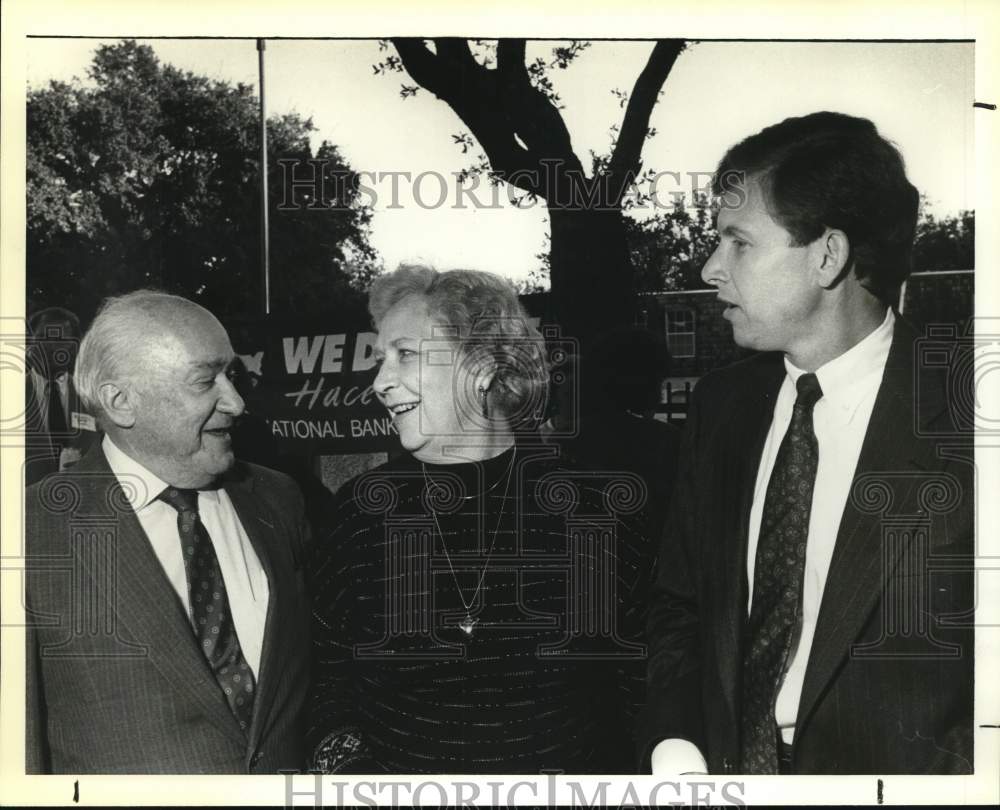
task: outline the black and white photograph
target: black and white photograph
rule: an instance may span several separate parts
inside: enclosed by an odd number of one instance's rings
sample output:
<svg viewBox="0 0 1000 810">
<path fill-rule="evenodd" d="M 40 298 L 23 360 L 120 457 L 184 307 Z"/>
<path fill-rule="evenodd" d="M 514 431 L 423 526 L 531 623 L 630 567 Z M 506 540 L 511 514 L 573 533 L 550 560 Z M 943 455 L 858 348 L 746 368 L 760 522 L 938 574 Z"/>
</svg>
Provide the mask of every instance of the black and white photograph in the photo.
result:
<svg viewBox="0 0 1000 810">
<path fill-rule="evenodd" d="M 4 6 L 2 291 L 2 802 L 23 805 L 122 803 L 497 806 L 994 803 L 1000 800 L 999 631 L 995 488 L 1000 481 L 1000 300 L 994 273 L 999 21 L 989 3 L 916 5 L 904 21 L 901 3 L 721 3 L 714 9 L 585 3 L 576 11 L 452 6 L 226 3 L 124 7 L 48 1 Z"/>
</svg>

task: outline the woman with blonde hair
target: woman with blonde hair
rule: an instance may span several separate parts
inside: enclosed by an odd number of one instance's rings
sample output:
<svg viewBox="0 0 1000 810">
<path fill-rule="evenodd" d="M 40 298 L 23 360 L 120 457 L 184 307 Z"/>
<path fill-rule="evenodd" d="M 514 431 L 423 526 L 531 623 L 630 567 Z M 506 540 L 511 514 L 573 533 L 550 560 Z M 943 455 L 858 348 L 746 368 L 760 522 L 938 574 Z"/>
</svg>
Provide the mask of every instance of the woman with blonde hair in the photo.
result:
<svg viewBox="0 0 1000 810">
<path fill-rule="evenodd" d="M 391 415 L 405 454 L 350 481 L 338 493 L 331 537 L 321 539 L 313 572 L 314 686 L 307 744 L 313 752 L 313 768 L 324 772 L 459 773 L 619 772 L 631 770 L 630 726 L 634 709 L 641 702 L 642 661 L 640 604 L 649 570 L 645 541 L 636 537 L 638 493 L 623 497 L 561 465 L 538 439 L 537 426 L 544 409 L 548 375 L 544 341 L 527 316 L 510 284 L 495 275 L 467 270 L 440 272 L 422 266 L 404 266 L 374 282 L 368 305 L 377 331 L 376 356 L 381 365 L 372 387 Z M 600 515 L 600 538 L 583 541 L 586 531 L 571 531 L 571 516 Z"/>
</svg>

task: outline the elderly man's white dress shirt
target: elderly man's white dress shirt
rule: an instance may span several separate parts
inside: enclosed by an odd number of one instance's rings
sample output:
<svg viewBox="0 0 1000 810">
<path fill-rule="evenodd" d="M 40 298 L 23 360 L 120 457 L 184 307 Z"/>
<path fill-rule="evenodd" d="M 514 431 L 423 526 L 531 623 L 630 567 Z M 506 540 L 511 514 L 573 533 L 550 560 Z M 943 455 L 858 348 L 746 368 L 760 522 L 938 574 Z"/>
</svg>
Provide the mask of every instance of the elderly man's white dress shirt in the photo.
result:
<svg viewBox="0 0 1000 810">
<path fill-rule="evenodd" d="M 223 488 L 198 491 L 198 506 L 201 521 L 211 538 L 226 587 L 229 604 L 244 657 L 254 674 L 258 677 L 269 596 L 267 577 L 229 497 Z M 157 498 L 168 485 L 117 446 L 105 435 L 102 446 L 110 467 L 123 486 L 124 491 L 170 583 L 191 620 L 190 598 L 177 523 L 177 510 Z"/>
</svg>

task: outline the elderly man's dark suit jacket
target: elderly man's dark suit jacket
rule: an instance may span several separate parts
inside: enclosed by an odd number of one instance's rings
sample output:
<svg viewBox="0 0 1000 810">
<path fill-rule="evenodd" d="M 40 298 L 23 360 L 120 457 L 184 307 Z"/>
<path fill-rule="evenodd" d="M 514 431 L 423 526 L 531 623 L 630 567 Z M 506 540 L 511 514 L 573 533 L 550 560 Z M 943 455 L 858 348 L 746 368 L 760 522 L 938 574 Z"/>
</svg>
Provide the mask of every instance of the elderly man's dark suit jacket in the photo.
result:
<svg viewBox="0 0 1000 810">
<path fill-rule="evenodd" d="M 916 332 L 898 317 L 892 346 L 837 537 L 798 710 L 793 756 L 796 773 L 959 773 L 972 771 L 973 632 L 971 628 L 972 580 L 969 570 L 973 531 L 973 482 L 969 433 L 953 417 L 955 407 L 934 366 L 921 363 Z M 640 738 L 640 757 L 646 769 L 655 743 L 674 736 L 696 742 L 714 774 L 739 770 L 740 679 L 748 587 L 746 572 L 748 523 L 759 460 L 785 370 L 780 354 L 761 354 L 704 378 L 698 385 L 683 442 L 674 505 L 665 536 L 649 621 L 649 704 Z M 958 626 L 940 621 L 947 614 Z"/>
<path fill-rule="evenodd" d="M 259 466 L 238 464 L 223 483 L 265 571 L 269 585 L 269 604 L 250 735 L 243 734 L 200 650 L 183 607 L 98 445 L 70 471 L 48 477 L 26 491 L 27 608 L 28 612 L 26 765 L 28 773 L 270 773 L 302 766 L 300 714 L 307 688 L 308 614 L 300 560 L 307 533 L 300 491 L 288 477 Z"/>
</svg>

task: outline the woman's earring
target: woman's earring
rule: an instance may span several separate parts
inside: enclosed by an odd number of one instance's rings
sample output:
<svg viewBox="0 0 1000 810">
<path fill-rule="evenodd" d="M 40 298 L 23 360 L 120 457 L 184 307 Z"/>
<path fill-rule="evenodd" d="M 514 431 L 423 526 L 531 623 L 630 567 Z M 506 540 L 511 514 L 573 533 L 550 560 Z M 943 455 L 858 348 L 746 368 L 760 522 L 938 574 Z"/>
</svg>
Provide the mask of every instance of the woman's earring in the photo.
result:
<svg viewBox="0 0 1000 810">
<path fill-rule="evenodd" d="M 489 412 L 487 396 L 489 395 L 486 387 L 480 387 L 478 390 L 483 418 L 487 420 L 489 419 Z"/>
</svg>

